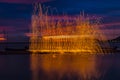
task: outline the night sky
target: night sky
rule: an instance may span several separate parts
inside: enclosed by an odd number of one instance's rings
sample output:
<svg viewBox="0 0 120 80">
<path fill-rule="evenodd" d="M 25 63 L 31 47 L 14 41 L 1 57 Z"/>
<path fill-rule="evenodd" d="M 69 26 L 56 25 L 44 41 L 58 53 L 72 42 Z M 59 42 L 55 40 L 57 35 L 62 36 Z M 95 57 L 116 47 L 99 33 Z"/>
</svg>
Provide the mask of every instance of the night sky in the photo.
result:
<svg viewBox="0 0 120 80">
<path fill-rule="evenodd" d="M 27 38 L 26 33 L 29 33 L 29 30 L 31 26 L 31 18 L 33 11 L 33 3 L 36 2 L 40 2 L 45 5 L 57 8 L 58 12 L 60 13 L 64 12 L 71 15 L 76 15 L 80 13 L 82 11 L 84 11 L 86 14 L 94 16 L 102 17 L 101 21 L 101 25 L 102 25 L 101 29 L 105 34 L 107 37 L 108 38 L 114 38 L 118 36 L 120 36 L 120 0 L 0 0 L 0 37 L 2 37 L 4 32 L 5 34 L 6 32 L 8 39 L 7 41 L 12 42 L 24 42 L 28 41 L 28 36 Z"/>
</svg>

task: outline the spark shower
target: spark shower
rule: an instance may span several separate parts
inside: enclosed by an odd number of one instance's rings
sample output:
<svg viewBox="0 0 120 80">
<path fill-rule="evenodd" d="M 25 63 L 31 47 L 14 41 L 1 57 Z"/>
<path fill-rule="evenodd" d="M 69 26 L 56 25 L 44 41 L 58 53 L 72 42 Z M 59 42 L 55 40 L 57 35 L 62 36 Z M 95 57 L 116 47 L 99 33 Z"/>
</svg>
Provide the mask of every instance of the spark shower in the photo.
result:
<svg viewBox="0 0 120 80">
<path fill-rule="evenodd" d="M 98 27 L 100 23 L 99 22 L 99 18 L 90 19 L 89 16 L 84 15 L 84 13 L 76 16 L 63 15 L 61 16 L 59 15 L 53 16 L 53 14 L 48 14 L 49 10 L 46 6 L 46 8 L 42 7 L 40 4 L 35 6 L 33 15 L 32 16 L 32 26 L 31 30 L 32 36 L 30 37 L 30 41 L 31 43 L 29 49 L 30 51 L 35 53 L 38 52 L 54 52 L 63 53 L 67 52 L 78 53 L 88 53 L 92 54 L 94 53 L 98 53 L 102 54 L 107 52 L 105 50 L 104 52 L 101 46 L 107 47 L 109 46 L 108 43 L 105 42 L 106 38 L 102 33 Z"/>
</svg>

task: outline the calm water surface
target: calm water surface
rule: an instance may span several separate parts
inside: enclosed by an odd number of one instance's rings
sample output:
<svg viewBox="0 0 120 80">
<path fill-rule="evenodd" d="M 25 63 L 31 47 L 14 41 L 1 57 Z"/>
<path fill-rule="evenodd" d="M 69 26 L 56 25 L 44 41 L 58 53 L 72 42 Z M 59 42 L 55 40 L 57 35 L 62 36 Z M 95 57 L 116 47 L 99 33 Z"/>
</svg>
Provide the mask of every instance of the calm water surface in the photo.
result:
<svg viewBox="0 0 120 80">
<path fill-rule="evenodd" d="M 33 54 L 29 55 L 0 55 L 0 80 L 120 80 L 120 55 L 107 55 L 103 56 L 101 55 L 97 56 L 91 55 L 86 55 L 82 56 L 77 54 L 61 54 L 63 55 L 57 54 Z"/>
</svg>

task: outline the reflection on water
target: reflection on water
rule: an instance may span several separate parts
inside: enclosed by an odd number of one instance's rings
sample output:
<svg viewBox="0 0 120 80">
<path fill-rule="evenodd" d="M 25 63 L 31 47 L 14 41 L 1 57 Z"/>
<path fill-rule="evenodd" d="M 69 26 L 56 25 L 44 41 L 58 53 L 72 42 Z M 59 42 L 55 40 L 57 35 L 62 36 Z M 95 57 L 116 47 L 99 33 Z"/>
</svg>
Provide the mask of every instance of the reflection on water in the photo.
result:
<svg viewBox="0 0 120 80">
<path fill-rule="evenodd" d="M 32 54 L 31 57 L 31 62 L 32 78 L 33 76 L 32 80 L 103 80 L 104 76 L 106 73 L 106 72 L 110 67 L 112 63 L 112 59 L 111 61 L 104 60 L 106 59 L 104 57 L 103 60 L 101 56 L 89 55 L 82 56 L 77 54 L 62 54 L 64 55 L 58 54 Z M 109 62 L 111 63 L 108 63 Z"/>
</svg>

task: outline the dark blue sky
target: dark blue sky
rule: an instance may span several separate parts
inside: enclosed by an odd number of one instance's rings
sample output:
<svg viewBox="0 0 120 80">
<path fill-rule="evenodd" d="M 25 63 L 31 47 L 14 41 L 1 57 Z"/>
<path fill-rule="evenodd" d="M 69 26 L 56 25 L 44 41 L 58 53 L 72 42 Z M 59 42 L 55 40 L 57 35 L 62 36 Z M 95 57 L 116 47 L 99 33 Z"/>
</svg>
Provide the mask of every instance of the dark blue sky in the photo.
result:
<svg viewBox="0 0 120 80">
<path fill-rule="evenodd" d="M 37 1 L 43 2 L 41 3 L 45 5 L 57 8 L 58 12 L 60 13 L 64 12 L 71 15 L 75 15 L 81 13 L 79 12 L 84 11 L 86 14 L 94 16 L 102 17 L 101 23 L 105 26 L 101 28 L 106 35 L 110 38 L 114 38 L 115 37 L 120 36 L 120 0 L 51 0 L 53 1 L 48 0 L 37 0 Z M 25 35 L 25 33 L 28 33 L 31 25 L 31 17 L 33 10 L 33 2 L 35 2 L 36 0 L 6 0 L 0 0 L 0 34 L 4 33 L 1 31 L 5 30 L 8 34 L 9 41 L 26 41 L 27 39 Z"/>
</svg>

